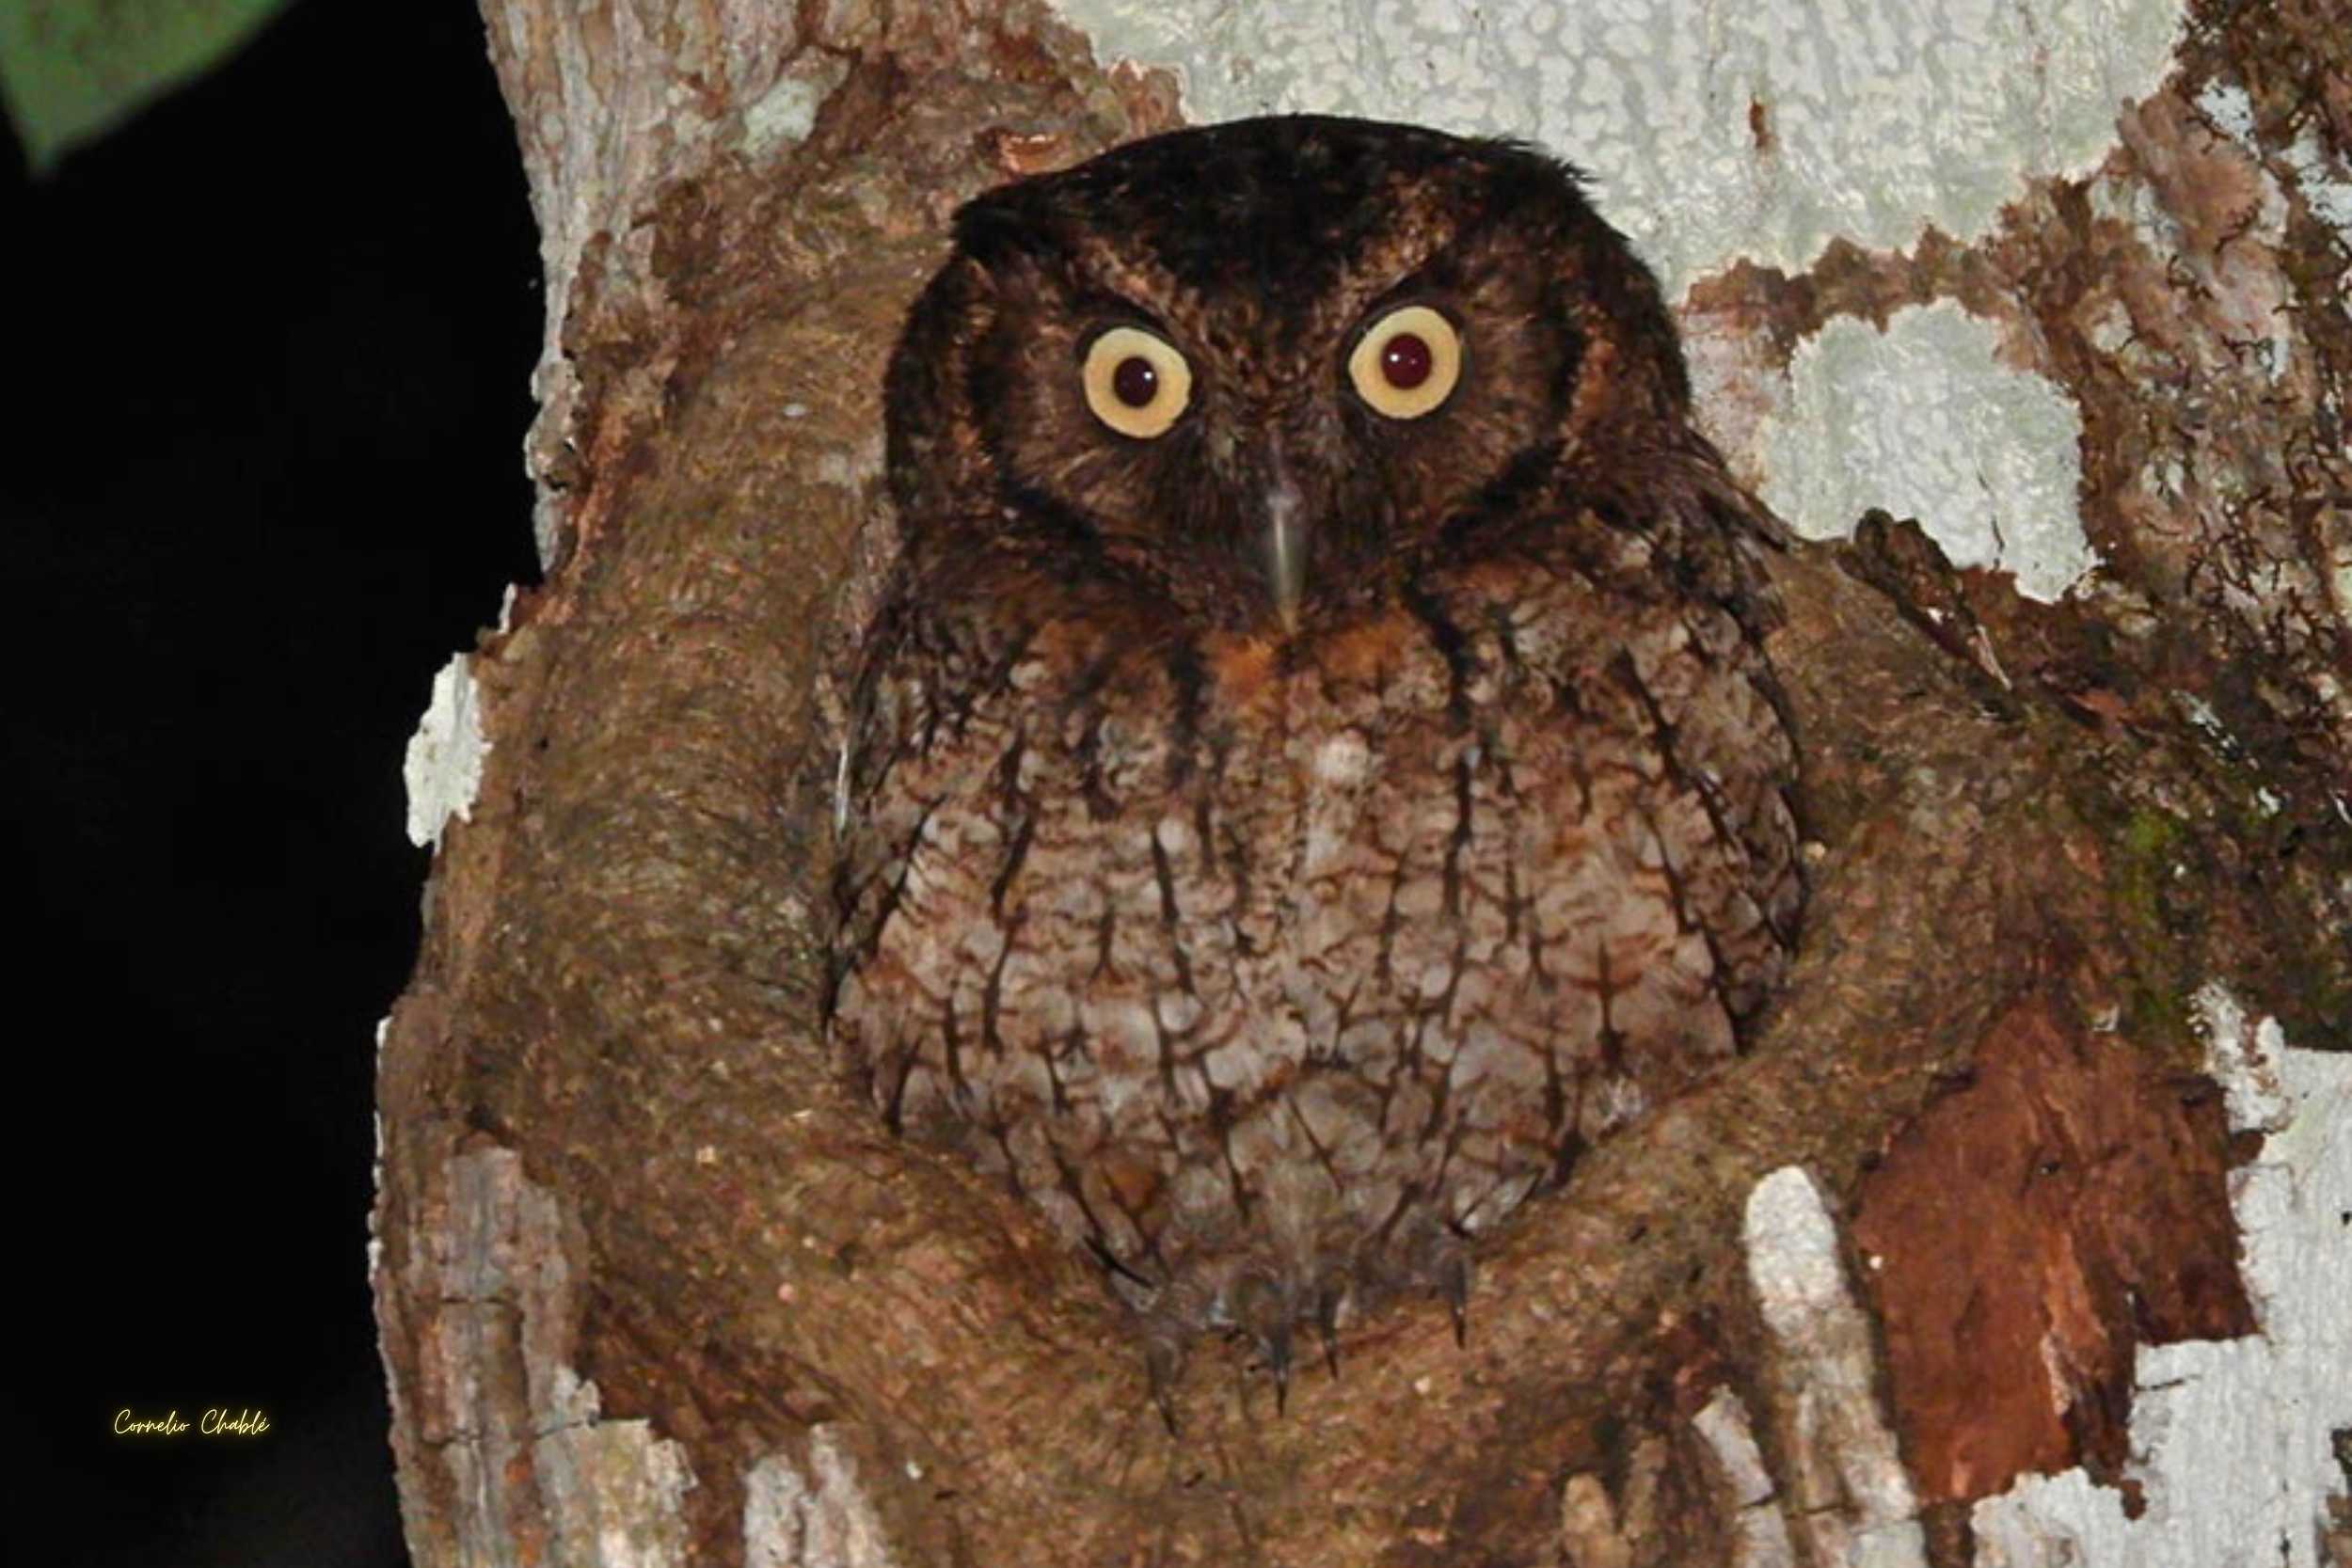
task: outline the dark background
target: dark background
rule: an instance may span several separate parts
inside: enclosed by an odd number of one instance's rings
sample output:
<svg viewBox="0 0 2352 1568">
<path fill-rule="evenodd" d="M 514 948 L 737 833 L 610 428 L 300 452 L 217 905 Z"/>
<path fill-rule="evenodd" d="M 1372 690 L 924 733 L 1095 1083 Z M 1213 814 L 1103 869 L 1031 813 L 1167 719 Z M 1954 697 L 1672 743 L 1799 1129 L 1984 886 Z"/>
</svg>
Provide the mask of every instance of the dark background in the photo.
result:
<svg viewBox="0 0 2352 1568">
<path fill-rule="evenodd" d="M 374 1031 L 413 963 L 427 855 L 405 842 L 401 762 L 437 670 L 496 618 L 504 584 L 535 580 L 520 451 L 541 319 L 536 244 L 515 142 L 469 0 L 313 0 L 281 18 L 235 59 L 32 182 L 14 135 L 0 150 L 0 566 L 9 674 L 0 706 L 13 904 L 31 932 L 12 942 L 17 1355 L 6 1424 L 20 1446 L 12 1561 L 179 1567 L 404 1563 L 366 1271 Z M 111 1421 L 124 1406 L 142 1416 L 254 1409 L 271 1423 L 260 1438 L 116 1437 Z"/>
</svg>

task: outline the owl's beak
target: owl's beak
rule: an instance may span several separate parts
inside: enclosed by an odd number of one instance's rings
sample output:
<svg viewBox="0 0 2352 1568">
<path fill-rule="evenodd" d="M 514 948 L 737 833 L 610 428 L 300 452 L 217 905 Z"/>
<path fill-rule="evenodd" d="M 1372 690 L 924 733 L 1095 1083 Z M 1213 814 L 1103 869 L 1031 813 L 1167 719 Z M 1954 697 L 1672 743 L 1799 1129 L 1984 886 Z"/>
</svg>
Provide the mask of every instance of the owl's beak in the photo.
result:
<svg viewBox="0 0 2352 1568">
<path fill-rule="evenodd" d="M 1278 456 L 1265 495 L 1265 532 L 1263 537 L 1266 578 L 1285 635 L 1295 634 L 1306 570 L 1307 529 L 1303 498 Z"/>
</svg>

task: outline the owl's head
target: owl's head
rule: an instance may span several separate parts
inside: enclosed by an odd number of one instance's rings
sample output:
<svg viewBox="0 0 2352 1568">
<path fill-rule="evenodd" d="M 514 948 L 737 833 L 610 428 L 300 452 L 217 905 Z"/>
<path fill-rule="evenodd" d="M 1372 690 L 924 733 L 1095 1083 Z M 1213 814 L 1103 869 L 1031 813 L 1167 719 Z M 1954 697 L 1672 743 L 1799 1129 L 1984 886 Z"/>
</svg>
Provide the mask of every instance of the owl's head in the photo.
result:
<svg viewBox="0 0 2352 1568">
<path fill-rule="evenodd" d="M 910 550 L 995 541 L 1071 549 L 1217 626 L 1291 629 L 1385 580 L 1392 564 L 1595 456 L 1619 457 L 1685 420 L 1688 384 L 1655 279 L 1579 194 L 1573 170 L 1525 147 L 1371 121 L 1299 117 L 1227 123 L 1133 143 L 1070 170 L 1005 186 L 958 214 L 955 252 L 914 309 L 889 373 L 890 475 Z"/>
</svg>

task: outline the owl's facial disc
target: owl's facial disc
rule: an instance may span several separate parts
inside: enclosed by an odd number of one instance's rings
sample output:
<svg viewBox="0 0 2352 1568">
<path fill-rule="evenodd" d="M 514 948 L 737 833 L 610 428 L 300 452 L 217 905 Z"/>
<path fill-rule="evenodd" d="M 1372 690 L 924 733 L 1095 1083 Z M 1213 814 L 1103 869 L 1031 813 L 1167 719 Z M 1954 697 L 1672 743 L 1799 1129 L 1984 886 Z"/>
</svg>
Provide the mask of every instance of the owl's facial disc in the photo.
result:
<svg viewBox="0 0 2352 1568">
<path fill-rule="evenodd" d="M 1444 411 L 1462 406 L 1471 380 L 1467 306 L 1444 286 L 1411 277 L 1358 313 L 1294 341 L 1279 358 L 1234 357 L 1230 342 L 1253 342 L 1271 306 L 1255 293 L 1219 302 L 1205 312 L 1179 306 L 1165 326 L 1143 300 L 1123 294 L 1075 335 L 1075 364 L 1040 354 L 1031 373 L 1066 388 L 1096 430 L 1073 491 L 1104 536 L 1175 567 L 1174 580 L 1221 581 L 1222 593 L 1204 591 L 1201 610 L 1232 623 L 1261 625 L 1283 639 L 1298 636 L 1312 604 L 1359 592 L 1362 570 L 1419 526 L 1428 503 L 1403 512 L 1391 506 L 1398 454 L 1438 450 Z M 1205 550 L 1215 578 L 1198 578 Z M 1218 308 L 1234 311 L 1232 322 L 1216 322 Z M 1103 278 L 1091 293 L 1117 294 Z"/>
</svg>

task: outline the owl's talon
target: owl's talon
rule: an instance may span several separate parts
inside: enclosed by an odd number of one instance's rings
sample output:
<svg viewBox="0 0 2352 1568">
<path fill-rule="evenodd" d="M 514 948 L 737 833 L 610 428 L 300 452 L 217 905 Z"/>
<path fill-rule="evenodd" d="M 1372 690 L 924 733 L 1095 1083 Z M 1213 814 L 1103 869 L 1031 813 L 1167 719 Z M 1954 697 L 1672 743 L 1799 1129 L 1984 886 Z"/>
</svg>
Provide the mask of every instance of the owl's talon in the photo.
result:
<svg viewBox="0 0 2352 1568">
<path fill-rule="evenodd" d="M 1151 1395 L 1170 1437 L 1181 1436 L 1174 1406 L 1173 1391 L 1182 1365 L 1182 1351 L 1174 1342 L 1154 1337 L 1147 1341 L 1145 1359 Z"/>
<path fill-rule="evenodd" d="M 1337 1347 L 1337 1320 L 1342 1292 L 1337 1287 L 1327 1287 L 1318 1296 L 1315 1324 L 1331 1379 L 1336 1382 L 1339 1375 L 1339 1362 Z"/>
<path fill-rule="evenodd" d="M 1446 1259 L 1440 1265 L 1439 1290 L 1446 1301 L 1452 1317 L 1457 1347 L 1467 1348 L 1469 1270 L 1467 1258 L 1458 1253 Z"/>
</svg>

